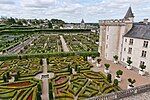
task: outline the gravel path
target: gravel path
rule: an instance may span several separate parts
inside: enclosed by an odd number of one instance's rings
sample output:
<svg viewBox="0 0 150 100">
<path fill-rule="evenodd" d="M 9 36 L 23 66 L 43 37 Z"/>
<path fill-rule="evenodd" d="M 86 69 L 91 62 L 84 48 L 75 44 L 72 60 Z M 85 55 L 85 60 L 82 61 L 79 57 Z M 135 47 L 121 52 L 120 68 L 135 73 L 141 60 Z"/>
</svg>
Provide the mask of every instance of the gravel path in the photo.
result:
<svg viewBox="0 0 150 100">
<path fill-rule="evenodd" d="M 42 100 L 49 100 L 49 89 L 48 78 L 42 78 Z M 46 59 L 43 59 L 43 74 L 45 74 L 46 76 L 47 72 L 47 63 Z"/>
<path fill-rule="evenodd" d="M 62 35 L 60 35 L 60 39 L 62 44 L 62 49 L 63 47 L 64 52 L 69 52 L 69 48 L 68 48 L 66 43 L 65 40 Z"/>
</svg>

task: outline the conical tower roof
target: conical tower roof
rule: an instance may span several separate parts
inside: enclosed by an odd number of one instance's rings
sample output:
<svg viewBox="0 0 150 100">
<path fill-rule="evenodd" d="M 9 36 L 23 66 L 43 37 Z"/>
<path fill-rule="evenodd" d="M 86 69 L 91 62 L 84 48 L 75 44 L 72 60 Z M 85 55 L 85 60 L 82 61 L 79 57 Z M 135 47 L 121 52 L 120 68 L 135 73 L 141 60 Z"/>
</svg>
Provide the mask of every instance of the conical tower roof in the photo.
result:
<svg viewBox="0 0 150 100">
<path fill-rule="evenodd" d="M 84 23 L 84 20 L 82 19 L 81 23 Z"/>
<path fill-rule="evenodd" d="M 132 11 L 132 8 L 130 6 L 124 18 L 127 19 L 131 17 L 134 17 L 134 15 Z"/>
</svg>

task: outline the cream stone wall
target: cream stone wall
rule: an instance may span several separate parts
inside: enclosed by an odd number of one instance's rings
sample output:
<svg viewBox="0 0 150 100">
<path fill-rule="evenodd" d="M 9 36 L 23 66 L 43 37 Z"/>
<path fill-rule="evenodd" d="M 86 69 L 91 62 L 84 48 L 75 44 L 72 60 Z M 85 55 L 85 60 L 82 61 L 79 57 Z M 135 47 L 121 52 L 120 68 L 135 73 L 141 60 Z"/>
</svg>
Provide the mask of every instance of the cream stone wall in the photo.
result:
<svg viewBox="0 0 150 100">
<path fill-rule="evenodd" d="M 113 23 L 109 22 L 111 23 L 107 23 L 107 25 L 100 25 L 100 36 L 101 34 L 100 41 L 99 45 L 100 44 L 99 46 L 101 47 L 99 47 L 101 52 L 102 57 L 103 57 L 109 60 L 113 60 L 113 56 L 116 55 L 120 56 L 119 57 L 120 60 L 122 47 L 122 42 L 123 36 L 125 32 L 125 24 L 121 23 L 120 26 L 118 22 L 117 24 L 112 22 Z"/>
<path fill-rule="evenodd" d="M 135 68 L 139 68 L 140 62 L 140 61 L 144 61 L 146 66 L 147 66 L 146 69 L 146 71 L 150 73 L 150 40 L 146 40 L 134 38 L 131 39 L 135 40 L 133 41 L 133 45 L 129 45 L 129 41 L 131 38 L 125 37 L 124 38 L 123 43 L 123 47 L 121 61 L 125 63 L 126 64 L 127 64 L 126 61 L 127 61 L 127 57 L 131 57 L 132 62 L 133 60 L 132 66 L 137 67 Z M 142 49 L 143 50 L 147 51 L 147 57 L 143 58 L 142 56 L 141 58 L 142 53 Z M 148 48 L 143 47 L 143 45 L 144 41 L 148 41 L 149 43 Z M 128 54 L 128 50 L 130 46 L 132 49 L 132 54 Z M 125 42 L 125 39 L 127 39 L 127 42 Z M 126 51 L 124 51 L 124 48 L 126 48 Z"/>
</svg>

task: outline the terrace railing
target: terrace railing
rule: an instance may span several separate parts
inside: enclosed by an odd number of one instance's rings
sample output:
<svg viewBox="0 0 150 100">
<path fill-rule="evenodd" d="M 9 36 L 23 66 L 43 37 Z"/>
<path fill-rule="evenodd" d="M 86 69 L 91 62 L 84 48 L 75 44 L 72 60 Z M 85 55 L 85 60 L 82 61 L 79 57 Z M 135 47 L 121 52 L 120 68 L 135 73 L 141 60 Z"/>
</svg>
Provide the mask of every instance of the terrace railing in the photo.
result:
<svg viewBox="0 0 150 100">
<path fill-rule="evenodd" d="M 138 94 L 143 93 L 150 91 L 150 84 L 146 85 L 145 85 L 133 88 L 126 90 L 120 91 L 113 93 L 112 93 L 106 95 L 94 97 L 87 99 L 88 100 L 117 100 L 131 96 Z"/>
</svg>

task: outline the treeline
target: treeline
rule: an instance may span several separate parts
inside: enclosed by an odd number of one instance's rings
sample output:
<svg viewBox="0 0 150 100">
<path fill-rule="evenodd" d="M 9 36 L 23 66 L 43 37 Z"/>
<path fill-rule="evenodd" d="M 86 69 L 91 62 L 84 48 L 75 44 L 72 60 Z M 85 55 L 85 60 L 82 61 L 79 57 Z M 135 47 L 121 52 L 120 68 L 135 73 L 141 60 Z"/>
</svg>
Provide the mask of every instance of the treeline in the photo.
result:
<svg viewBox="0 0 150 100">
<path fill-rule="evenodd" d="M 0 27 L 11 26 L 24 26 L 33 27 L 31 26 L 39 27 L 39 26 L 43 27 L 43 24 L 45 28 L 53 28 L 53 26 L 55 26 L 60 27 L 64 25 L 65 23 L 63 20 L 59 19 L 50 19 L 52 20 L 46 19 L 20 19 L 11 17 L 9 18 L 5 17 L 1 17 L 1 19 L 3 23 L 4 24 L 6 25 L 0 25 Z"/>
</svg>

